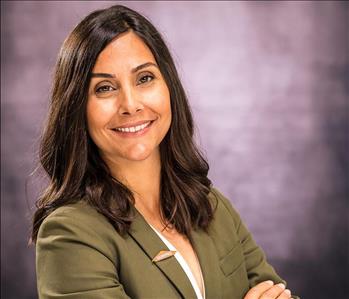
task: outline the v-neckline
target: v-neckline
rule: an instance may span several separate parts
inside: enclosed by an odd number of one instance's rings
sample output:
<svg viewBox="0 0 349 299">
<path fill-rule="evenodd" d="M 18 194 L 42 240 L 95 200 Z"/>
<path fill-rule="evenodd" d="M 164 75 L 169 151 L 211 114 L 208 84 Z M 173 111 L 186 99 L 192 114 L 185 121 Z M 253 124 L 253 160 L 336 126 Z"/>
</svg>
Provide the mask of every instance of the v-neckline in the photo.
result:
<svg viewBox="0 0 349 299">
<path fill-rule="evenodd" d="M 196 262 L 197 263 L 199 267 L 199 271 L 202 287 L 202 292 L 201 290 L 193 272 L 189 264 L 184 257 L 180 252 L 165 236 L 149 223 L 148 222 L 149 225 L 155 232 L 170 250 L 176 250 L 175 257 L 185 272 L 189 279 L 195 291 L 198 298 L 199 299 L 205 299 L 205 285 L 202 271 L 199 259 L 196 252 L 195 252 L 194 248 L 191 243 L 192 248 L 195 256 Z"/>
</svg>

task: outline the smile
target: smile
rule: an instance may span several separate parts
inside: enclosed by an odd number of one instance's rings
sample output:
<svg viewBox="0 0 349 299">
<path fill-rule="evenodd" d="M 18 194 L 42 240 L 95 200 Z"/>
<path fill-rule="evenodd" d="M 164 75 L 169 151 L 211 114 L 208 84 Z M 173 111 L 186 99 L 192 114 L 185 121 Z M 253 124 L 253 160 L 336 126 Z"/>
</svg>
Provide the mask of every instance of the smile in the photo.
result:
<svg viewBox="0 0 349 299">
<path fill-rule="evenodd" d="M 144 124 L 132 127 L 120 128 L 119 128 L 114 129 L 120 132 L 132 132 L 130 133 L 138 132 L 142 130 L 150 125 L 151 121 L 150 121 L 146 123 L 144 123 Z"/>
<path fill-rule="evenodd" d="M 150 128 L 155 120 L 151 120 L 151 121 L 142 122 L 138 122 L 138 124 L 136 125 L 125 127 L 127 126 L 117 127 L 112 129 L 113 132 L 122 137 L 138 137 L 142 136 L 147 133 Z"/>
</svg>

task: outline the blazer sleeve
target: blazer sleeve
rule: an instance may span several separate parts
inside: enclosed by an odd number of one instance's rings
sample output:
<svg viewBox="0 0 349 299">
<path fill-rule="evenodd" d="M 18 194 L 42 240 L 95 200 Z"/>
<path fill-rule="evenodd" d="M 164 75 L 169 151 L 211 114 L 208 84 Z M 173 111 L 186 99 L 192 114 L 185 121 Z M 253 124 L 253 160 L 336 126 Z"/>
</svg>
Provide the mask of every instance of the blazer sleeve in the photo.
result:
<svg viewBox="0 0 349 299">
<path fill-rule="evenodd" d="M 40 299 L 52 299 L 54 298 L 75 299 L 79 298 L 92 299 L 123 299 L 130 298 L 124 291 L 123 287 L 120 283 L 116 269 L 116 258 L 112 248 L 108 243 L 111 238 L 107 234 L 106 225 L 97 221 L 95 216 L 82 213 L 77 208 L 67 207 L 63 207 L 58 209 L 47 217 L 40 227 L 36 245 L 36 262 L 38 294 Z"/>
<path fill-rule="evenodd" d="M 243 222 L 240 217 L 237 211 L 233 207 L 229 200 L 225 197 L 216 189 L 213 191 L 221 198 L 223 203 L 231 215 L 234 220 L 236 229 L 243 251 L 249 282 L 251 288 L 261 282 L 267 280 L 271 280 L 275 283 L 283 283 L 287 285 L 286 281 L 280 278 L 277 274 L 272 266 L 267 262 L 266 257 L 262 249 L 257 245 L 252 236 Z M 292 294 L 292 298 L 297 299 L 301 299 L 297 296 Z"/>
</svg>

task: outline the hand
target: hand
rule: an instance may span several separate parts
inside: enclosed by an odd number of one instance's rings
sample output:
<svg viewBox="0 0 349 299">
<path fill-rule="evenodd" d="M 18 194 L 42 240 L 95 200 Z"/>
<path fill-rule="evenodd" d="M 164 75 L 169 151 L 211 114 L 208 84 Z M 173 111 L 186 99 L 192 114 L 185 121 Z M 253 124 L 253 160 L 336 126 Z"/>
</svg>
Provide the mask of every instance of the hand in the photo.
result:
<svg viewBox="0 0 349 299">
<path fill-rule="evenodd" d="M 285 285 L 281 283 L 279 284 L 274 285 L 273 281 L 268 280 L 270 281 L 265 281 L 258 284 L 249 290 L 244 299 L 287 299 L 291 298 L 291 294 L 290 290 L 286 289 L 285 291 Z"/>
</svg>

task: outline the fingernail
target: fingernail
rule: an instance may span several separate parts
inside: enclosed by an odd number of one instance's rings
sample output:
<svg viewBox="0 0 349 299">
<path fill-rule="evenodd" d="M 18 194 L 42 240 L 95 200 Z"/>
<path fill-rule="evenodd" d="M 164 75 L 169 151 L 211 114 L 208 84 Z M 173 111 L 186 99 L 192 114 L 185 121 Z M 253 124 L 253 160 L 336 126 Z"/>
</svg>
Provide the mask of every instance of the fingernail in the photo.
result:
<svg viewBox="0 0 349 299">
<path fill-rule="evenodd" d="M 283 283 L 280 283 L 276 285 L 283 289 L 285 289 L 285 285 Z"/>
<path fill-rule="evenodd" d="M 270 280 L 264 282 L 268 284 L 270 285 L 274 285 L 274 282 Z"/>
<path fill-rule="evenodd" d="M 291 295 L 291 291 L 288 289 L 287 288 L 284 292 L 288 295 Z"/>
</svg>

